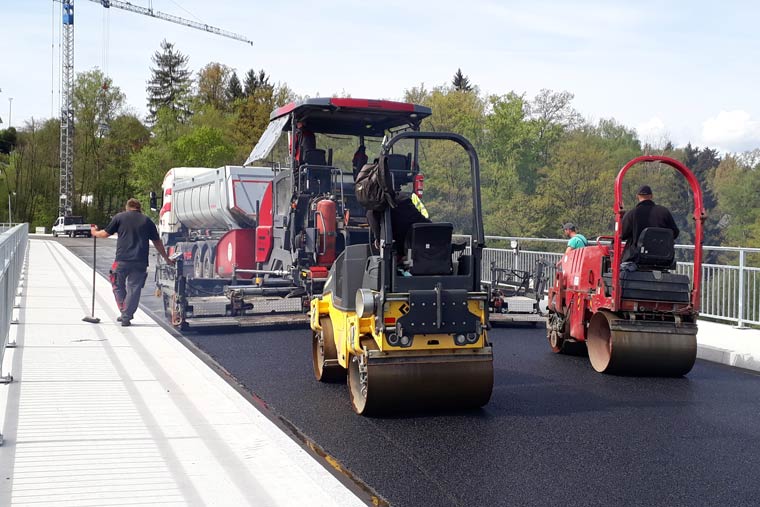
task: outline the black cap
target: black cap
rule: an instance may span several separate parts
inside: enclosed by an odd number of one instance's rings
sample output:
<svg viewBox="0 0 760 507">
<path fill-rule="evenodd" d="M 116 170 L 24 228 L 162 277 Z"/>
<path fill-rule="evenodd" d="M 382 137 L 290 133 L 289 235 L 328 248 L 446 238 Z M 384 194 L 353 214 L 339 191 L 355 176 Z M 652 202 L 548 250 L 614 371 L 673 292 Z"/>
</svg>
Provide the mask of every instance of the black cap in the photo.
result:
<svg viewBox="0 0 760 507">
<path fill-rule="evenodd" d="M 570 222 L 563 224 L 563 230 L 570 230 L 575 231 L 576 229 L 576 227 L 574 223 Z"/>
<path fill-rule="evenodd" d="M 637 195 L 652 195 L 652 191 L 650 186 L 646 185 L 642 185 L 639 189 L 637 193 Z"/>
</svg>

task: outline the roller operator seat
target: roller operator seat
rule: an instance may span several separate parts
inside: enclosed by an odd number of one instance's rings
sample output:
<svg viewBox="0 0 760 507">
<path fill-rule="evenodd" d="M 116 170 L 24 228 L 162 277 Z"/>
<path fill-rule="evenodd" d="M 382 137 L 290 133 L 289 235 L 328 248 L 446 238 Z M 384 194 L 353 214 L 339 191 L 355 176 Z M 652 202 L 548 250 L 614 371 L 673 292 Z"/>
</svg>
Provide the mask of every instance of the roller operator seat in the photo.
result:
<svg viewBox="0 0 760 507">
<path fill-rule="evenodd" d="M 453 225 L 449 223 L 414 223 L 406 237 L 406 254 L 405 264 L 411 275 L 450 275 L 453 269 L 452 258 L 452 241 Z"/>
<path fill-rule="evenodd" d="M 637 250 L 636 263 L 639 270 L 670 270 L 675 268 L 675 253 L 673 231 L 667 228 L 662 228 L 650 227 L 642 230 L 637 242 Z"/>
</svg>

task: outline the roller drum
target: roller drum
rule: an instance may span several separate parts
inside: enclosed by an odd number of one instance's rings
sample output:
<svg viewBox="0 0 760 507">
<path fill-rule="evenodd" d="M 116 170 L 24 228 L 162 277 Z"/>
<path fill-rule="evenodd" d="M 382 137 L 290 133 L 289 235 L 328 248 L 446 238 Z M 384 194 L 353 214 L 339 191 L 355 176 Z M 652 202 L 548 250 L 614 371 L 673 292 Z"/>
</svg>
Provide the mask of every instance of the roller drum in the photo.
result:
<svg viewBox="0 0 760 507">
<path fill-rule="evenodd" d="M 392 355 L 378 351 L 369 351 L 365 356 L 354 358 L 349 367 L 349 389 L 354 410 L 362 415 L 386 413 L 413 408 L 475 408 L 487 404 L 491 396 L 493 384 L 493 355 L 490 346 L 482 349 L 464 351 L 460 354 L 408 353 Z"/>
<path fill-rule="evenodd" d="M 686 322 L 639 320 L 628 320 L 610 312 L 600 311 L 593 316 L 589 324 L 587 341 L 589 358 L 595 370 L 599 372 L 627 375 L 648 376 L 681 376 L 687 374 L 695 363 L 697 351 L 697 324 Z"/>
</svg>

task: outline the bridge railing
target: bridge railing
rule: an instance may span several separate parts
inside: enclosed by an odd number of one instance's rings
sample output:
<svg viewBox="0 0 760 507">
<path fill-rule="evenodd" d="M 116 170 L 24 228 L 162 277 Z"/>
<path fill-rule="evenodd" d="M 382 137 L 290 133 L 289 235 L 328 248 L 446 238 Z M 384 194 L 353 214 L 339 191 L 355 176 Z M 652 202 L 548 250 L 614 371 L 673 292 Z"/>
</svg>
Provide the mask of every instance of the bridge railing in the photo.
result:
<svg viewBox="0 0 760 507">
<path fill-rule="evenodd" d="M 746 324 L 760 325 L 760 249 L 754 248 L 703 246 L 703 257 L 705 261 L 702 266 L 701 315 L 715 319 L 734 323 L 741 328 Z M 497 267 L 532 272 L 538 259 L 546 261 L 545 272 L 550 286 L 556 272 L 556 264 L 562 257 L 567 241 L 562 239 L 518 237 L 486 236 L 487 247 L 483 253 L 482 270 L 484 281 L 488 281 L 492 262 Z M 693 263 L 689 261 L 693 255 L 693 245 L 676 245 L 677 272 L 693 278 Z"/>
<path fill-rule="evenodd" d="M 28 234 L 28 224 L 24 223 L 8 227 L 1 227 L 7 224 L 0 224 L 0 368 L 1 368 L 10 333 L 10 329 L 13 318 L 13 310 L 27 250 Z"/>
</svg>

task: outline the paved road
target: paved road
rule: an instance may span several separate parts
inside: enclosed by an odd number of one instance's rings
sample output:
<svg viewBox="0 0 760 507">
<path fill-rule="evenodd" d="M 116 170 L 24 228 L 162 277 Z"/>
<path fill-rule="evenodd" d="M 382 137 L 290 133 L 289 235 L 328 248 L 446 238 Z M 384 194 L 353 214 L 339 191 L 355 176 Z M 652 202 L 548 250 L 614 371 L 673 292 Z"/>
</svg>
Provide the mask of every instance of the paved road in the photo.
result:
<svg viewBox="0 0 760 507">
<path fill-rule="evenodd" d="M 483 409 L 462 412 L 420 413 L 384 418 L 362 418 L 352 413 L 345 384 L 321 385 L 312 378 L 308 330 L 220 333 L 186 333 L 186 337 L 214 358 L 244 386 L 393 505 L 400 506 L 545 505 L 760 505 L 760 375 L 701 361 L 687 377 L 676 379 L 627 378 L 595 374 L 585 358 L 552 355 L 539 328 L 504 328 L 491 332 L 495 353 L 495 383 L 492 401 Z M 61 239 L 75 253 L 91 261 L 91 240 Z M 113 254 L 113 244 L 99 250 L 98 269 L 107 270 Z M 143 295 L 144 308 L 158 310 L 161 302 L 152 295 L 150 280 Z"/>
</svg>

